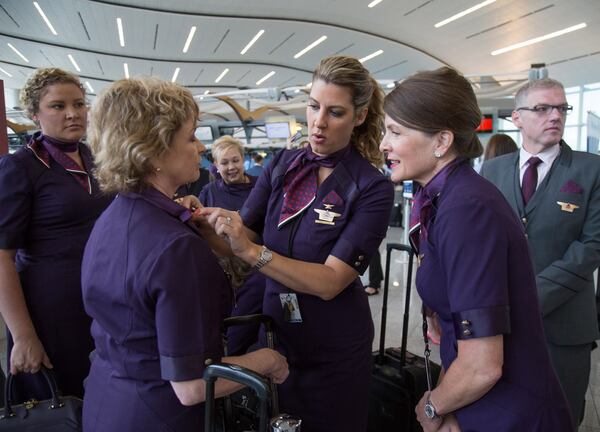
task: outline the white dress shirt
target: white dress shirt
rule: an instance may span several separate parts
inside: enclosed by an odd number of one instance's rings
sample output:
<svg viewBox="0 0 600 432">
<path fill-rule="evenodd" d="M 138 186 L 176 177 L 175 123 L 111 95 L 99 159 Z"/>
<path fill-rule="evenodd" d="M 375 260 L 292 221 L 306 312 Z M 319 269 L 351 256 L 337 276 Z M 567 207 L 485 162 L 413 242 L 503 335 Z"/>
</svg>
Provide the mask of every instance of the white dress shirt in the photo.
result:
<svg viewBox="0 0 600 432">
<path fill-rule="evenodd" d="M 560 146 L 558 143 L 550 147 L 535 155 L 528 152 L 521 146 L 519 159 L 520 179 L 520 184 L 522 184 L 524 173 L 528 166 L 528 162 L 531 157 L 536 156 L 543 161 L 537 165 L 537 169 L 538 179 L 536 189 L 546 176 L 560 152 Z"/>
</svg>

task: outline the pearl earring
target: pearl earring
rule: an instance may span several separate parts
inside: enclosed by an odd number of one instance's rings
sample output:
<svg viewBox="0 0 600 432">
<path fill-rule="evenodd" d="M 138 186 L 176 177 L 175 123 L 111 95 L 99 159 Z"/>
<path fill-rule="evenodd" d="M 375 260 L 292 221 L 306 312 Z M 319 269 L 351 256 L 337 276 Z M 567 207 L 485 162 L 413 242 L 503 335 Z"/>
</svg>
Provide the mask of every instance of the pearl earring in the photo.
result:
<svg viewBox="0 0 600 432">
<path fill-rule="evenodd" d="M 157 173 L 161 171 L 161 168 L 160 167 L 156 167 L 155 170 Z"/>
<path fill-rule="evenodd" d="M 442 155 L 440 154 L 442 153 L 436 152 L 435 151 L 434 156 L 437 158 L 441 158 Z"/>
</svg>

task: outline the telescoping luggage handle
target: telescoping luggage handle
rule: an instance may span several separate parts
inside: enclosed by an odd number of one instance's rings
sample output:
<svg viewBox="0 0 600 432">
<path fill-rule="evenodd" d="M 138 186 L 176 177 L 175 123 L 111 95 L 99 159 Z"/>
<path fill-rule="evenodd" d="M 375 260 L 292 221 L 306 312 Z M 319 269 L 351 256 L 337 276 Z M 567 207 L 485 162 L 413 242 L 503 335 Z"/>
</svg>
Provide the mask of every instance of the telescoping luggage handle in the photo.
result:
<svg viewBox="0 0 600 432">
<path fill-rule="evenodd" d="M 205 432 L 215 432 L 215 424 L 214 420 L 215 414 L 215 382 L 217 378 L 222 378 L 242 384 L 252 389 L 257 395 L 260 401 L 259 408 L 259 431 L 263 432 L 267 431 L 267 424 L 268 420 L 267 407 L 270 396 L 269 382 L 266 378 L 255 372 L 237 365 L 227 364 L 211 364 L 205 369 L 203 377 L 206 382 L 205 421 Z"/>
<path fill-rule="evenodd" d="M 391 260 L 391 251 L 396 250 L 404 251 L 409 254 L 407 274 L 405 289 L 405 299 L 402 334 L 400 366 L 403 367 L 406 361 L 407 337 L 409 320 L 410 300 L 412 281 L 412 273 L 414 257 L 414 252 L 411 246 L 397 243 L 388 243 L 387 246 L 385 274 L 382 310 L 379 353 L 376 360 L 379 365 L 384 364 L 386 327 L 387 313 L 387 307 L 389 287 Z"/>
<path fill-rule="evenodd" d="M 250 314 L 252 315 L 237 316 L 224 319 L 222 325 L 222 334 L 226 334 L 228 328 L 230 327 L 244 325 L 255 324 L 259 323 L 264 325 L 267 342 L 267 347 L 274 350 L 273 319 L 271 316 L 263 314 Z M 279 401 L 277 388 L 276 384 L 270 381 L 272 417 L 279 415 L 279 407 L 278 403 Z"/>
</svg>

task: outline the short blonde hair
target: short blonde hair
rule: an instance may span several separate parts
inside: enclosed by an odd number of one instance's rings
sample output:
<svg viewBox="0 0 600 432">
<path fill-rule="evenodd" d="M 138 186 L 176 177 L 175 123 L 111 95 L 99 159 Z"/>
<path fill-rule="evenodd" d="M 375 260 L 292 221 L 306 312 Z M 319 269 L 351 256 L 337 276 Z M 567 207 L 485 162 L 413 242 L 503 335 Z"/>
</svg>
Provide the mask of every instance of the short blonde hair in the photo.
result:
<svg viewBox="0 0 600 432">
<path fill-rule="evenodd" d="M 237 139 L 229 135 L 224 135 L 217 139 L 213 144 L 211 148 L 211 152 L 214 160 L 217 164 L 221 157 L 228 149 L 233 148 L 239 151 L 241 157 L 244 158 L 244 147 L 242 143 Z"/>
<path fill-rule="evenodd" d="M 78 77 L 70 72 L 57 68 L 41 68 L 36 70 L 33 74 L 29 76 L 24 86 L 20 92 L 20 99 L 21 103 L 26 110 L 30 119 L 39 112 L 39 105 L 40 101 L 47 91 L 47 87 L 57 84 L 72 84 L 76 86 L 81 90 L 83 97 L 85 97 L 86 92 Z"/>
<path fill-rule="evenodd" d="M 145 180 L 154 170 L 152 160 L 160 156 L 170 149 L 173 136 L 187 121 L 198 118 L 199 109 L 190 92 L 179 85 L 154 78 L 141 78 L 139 79 L 123 79 L 115 82 L 103 91 L 91 110 L 88 140 L 95 154 L 96 176 L 102 189 L 107 192 L 114 192 L 138 190 L 145 184 Z"/>
</svg>

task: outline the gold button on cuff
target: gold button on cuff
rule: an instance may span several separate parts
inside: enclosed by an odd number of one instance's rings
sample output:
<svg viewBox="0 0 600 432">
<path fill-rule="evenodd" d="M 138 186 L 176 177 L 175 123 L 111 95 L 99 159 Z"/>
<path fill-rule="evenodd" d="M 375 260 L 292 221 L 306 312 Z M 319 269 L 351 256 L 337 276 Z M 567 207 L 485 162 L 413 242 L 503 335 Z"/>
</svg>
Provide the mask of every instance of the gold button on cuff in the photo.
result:
<svg viewBox="0 0 600 432">
<path fill-rule="evenodd" d="M 358 258 L 358 260 L 362 261 L 362 259 L 363 261 L 365 257 L 364 256 L 364 255 L 360 255 Z"/>
<path fill-rule="evenodd" d="M 472 334 L 471 330 L 467 329 L 463 330 L 463 335 L 468 336 L 470 336 Z"/>
<path fill-rule="evenodd" d="M 205 363 L 206 366 L 211 365 L 213 363 L 212 359 L 208 358 L 209 359 L 206 359 L 204 363 Z"/>
<path fill-rule="evenodd" d="M 462 320 L 461 324 L 464 326 L 469 326 L 471 324 L 469 320 Z"/>
<path fill-rule="evenodd" d="M 353 264 L 357 267 L 360 266 L 362 263 L 358 261 L 357 261 Z"/>
</svg>

